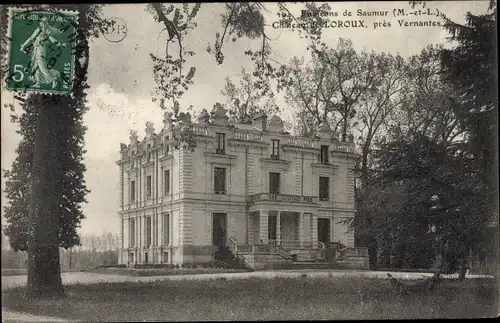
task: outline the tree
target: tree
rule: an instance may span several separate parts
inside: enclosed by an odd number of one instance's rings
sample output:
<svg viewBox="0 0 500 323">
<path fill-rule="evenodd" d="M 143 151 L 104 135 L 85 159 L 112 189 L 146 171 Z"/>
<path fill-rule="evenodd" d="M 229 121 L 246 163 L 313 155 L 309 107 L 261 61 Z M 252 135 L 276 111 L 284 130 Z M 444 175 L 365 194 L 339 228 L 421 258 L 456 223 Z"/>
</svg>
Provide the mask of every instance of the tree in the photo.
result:
<svg viewBox="0 0 500 323">
<path fill-rule="evenodd" d="M 359 145 L 361 148 L 361 164 L 359 170 L 361 181 L 361 187 L 366 186 L 368 181 L 369 158 L 373 147 L 376 143 L 379 133 L 384 130 L 384 126 L 388 118 L 394 115 L 396 110 L 401 107 L 403 100 L 404 94 L 408 89 L 408 83 L 404 73 L 406 67 L 406 63 L 400 55 L 394 56 L 382 53 L 374 56 L 374 64 L 375 66 L 373 86 L 371 90 L 361 93 L 357 109 L 356 123 L 359 134 Z"/>
<path fill-rule="evenodd" d="M 485 200 L 481 193 L 486 189 L 479 179 L 477 165 L 470 152 L 463 149 L 463 142 L 436 142 L 427 136 L 418 135 L 407 141 L 399 141 L 386 144 L 383 149 L 377 152 L 378 173 L 373 180 L 372 189 L 381 192 L 371 206 L 374 214 L 373 229 L 378 233 L 379 241 L 390 239 L 389 246 L 399 256 L 408 252 L 404 246 L 409 242 L 420 251 L 411 256 L 423 255 L 427 257 L 435 252 L 443 261 L 439 265 L 441 270 L 450 273 L 466 267 L 470 250 L 478 253 L 482 247 L 482 236 L 487 228 L 488 216 L 485 210 Z M 392 265 L 399 266 L 402 264 L 397 262 Z M 397 205 L 396 209 L 390 205 Z M 416 264 L 423 264 L 419 260 Z"/>
<path fill-rule="evenodd" d="M 340 39 L 336 48 L 329 48 L 324 44 L 312 53 L 312 59 L 310 63 L 305 65 L 305 59 L 293 58 L 288 66 L 282 66 L 277 73 L 278 79 L 278 90 L 285 90 L 285 98 L 287 103 L 296 109 L 299 113 L 308 112 L 317 127 L 323 123 L 332 123 L 334 132 L 340 133 L 341 140 L 346 141 L 352 125 L 352 121 L 356 114 L 356 109 L 363 97 L 374 92 L 378 84 L 376 65 L 377 54 L 364 52 L 358 53 L 353 49 L 351 40 Z M 314 129 L 306 129 L 305 133 L 312 133 Z"/>
<path fill-rule="evenodd" d="M 479 176 L 485 187 L 482 198 L 487 207 L 485 211 L 489 216 L 489 224 L 495 228 L 494 235 L 488 234 L 484 237 L 490 240 L 494 245 L 498 246 L 498 176 L 491 176 L 498 171 L 498 97 L 497 58 L 497 28 L 496 13 L 497 9 L 496 0 L 489 3 L 488 13 L 480 15 L 473 15 L 467 12 L 465 25 L 461 25 L 445 18 L 445 27 L 451 35 L 450 40 L 457 42 L 457 46 L 451 49 L 442 51 L 441 56 L 442 69 L 444 78 L 453 86 L 459 96 L 451 99 L 456 117 L 462 129 L 467 132 L 469 139 L 468 148 L 472 153 L 479 168 Z M 498 250 L 495 257 L 498 265 Z"/>
<path fill-rule="evenodd" d="M 67 248 L 79 244 L 79 238 L 76 231 L 83 217 L 80 204 L 85 201 L 85 196 L 88 191 L 83 178 L 85 167 L 83 163 L 83 138 L 85 131 L 82 121 L 86 108 L 87 75 L 89 56 L 89 38 L 97 36 L 103 24 L 99 17 L 101 5 L 30 5 L 23 8 L 48 11 L 67 10 L 78 10 L 79 18 L 74 50 L 75 58 L 75 78 L 72 96 L 64 96 L 20 93 L 15 96 L 20 103 L 23 112 L 21 117 L 13 116 L 14 121 L 19 121 L 21 139 L 12 168 L 7 174 L 6 189 L 9 202 L 5 212 L 7 223 L 6 233 L 14 250 L 28 250 L 29 255 L 27 292 L 30 297 L 63 296 L 63 288 L 60 274 L 59 247 Z M 5 33 L 8 20 L 2 20 L 2 44 L 9 44 Z M 8 9 L 4 6 L 1 10 L 4 18 Z M 3 63 L 2 74 L 6 72 Z"/>
<path fill-rule="evenodd" d="M 230 120 L 236 123 L 252 123 L 252 119 L 259 111 L 263 111 L 268 115 L 273 115 L 279 111 L 279 110 L 275 102 L 274 94 L 272 91 L 270 83 L 265 80 L 253 77 L 242 67 L 239 87 L 232 82 L 230 78 L 226 77 L 226 84 L 224 88 L 221 92 L 226 98 L 226 105 L 228 108 Z"/>
<path fill-rule="evenodd" d="M 497 205 L 494 197 L 497 188 L 492 173 L 497 161 L 490 152 L 496 150 L 496 102 L 494 85 L 496 81 L 491 71 L 495 69 L 492 43 L 496 24 L 490 14 L 477 19 L 469 17 L 467 26 L 458 26 L 446 19 L 449 30 L 463 28 L 461 36 L 452 39 L 458 41 L 458 46 L 450 50 L 445 50 L 441 47 L 430 47 L 424 50 L 421 55 L 410 58 L 406 71 L 409 87 L 403 98 L 401 109 L 386 121 L 388 142 L 382 143 L 375 154 L 368 189 L 363 191 L 363 202 L 357 212 L 370 215 L 370 222 L 366 231 L 374 236 L 379 250 L 379 263 L 391 266 L 407 266 L 412 263 L 423 264 L 425 259 L 436 258 L 438 268 L 445 272 L 459 271 L 463 280 L 471 252 L 483 258 L 492 245 L 491 220 L 499 215 L 493 211 Z M 405 254 L 412 256 L 406 260 L 400 257 Z"/>
</svg>

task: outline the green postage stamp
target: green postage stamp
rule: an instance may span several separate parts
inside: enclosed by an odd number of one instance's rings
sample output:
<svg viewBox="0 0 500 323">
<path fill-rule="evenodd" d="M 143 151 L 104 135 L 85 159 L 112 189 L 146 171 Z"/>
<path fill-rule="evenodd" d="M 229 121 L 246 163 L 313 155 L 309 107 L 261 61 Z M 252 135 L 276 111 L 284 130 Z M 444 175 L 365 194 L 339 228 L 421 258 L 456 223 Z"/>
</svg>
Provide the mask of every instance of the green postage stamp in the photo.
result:
<svg viewBox="0 0 500 323">
<path fill-rule="evenodd" d="M 72 93 L 75 71 L 75 45 L 78 27 L 78 13 L 66 11 L 51 12 L 47 11 L 33 11 L 18 9 L 10 9 L 10 41 L 8 68 L 6 75 L 6 81 L 7 89 L 19 92 L 31 92 L 66 95 Z"/>
</svg>

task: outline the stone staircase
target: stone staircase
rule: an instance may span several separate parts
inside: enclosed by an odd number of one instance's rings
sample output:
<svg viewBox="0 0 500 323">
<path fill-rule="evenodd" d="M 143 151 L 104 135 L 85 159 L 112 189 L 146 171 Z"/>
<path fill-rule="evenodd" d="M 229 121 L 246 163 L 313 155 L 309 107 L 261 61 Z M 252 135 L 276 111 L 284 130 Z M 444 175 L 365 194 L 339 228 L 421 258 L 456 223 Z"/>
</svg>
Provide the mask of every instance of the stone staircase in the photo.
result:
<svg viewBox="0 0 500 323">
<path fill-rule="evenodd" d="M 235 240 L 230 240 L 230 244 L 229 249 L 235 254 L 242 257 L 247 265 L 255 270 L 284 269 L 369 269 L 369 260 L 366 248 L 348 248 L 341 246 L 327 246 L 335 248 L 325 248 L 323 244 L 320 248 L 299 248 L 288 249 L 278 244 L 238 245 Z"/>
</svg>

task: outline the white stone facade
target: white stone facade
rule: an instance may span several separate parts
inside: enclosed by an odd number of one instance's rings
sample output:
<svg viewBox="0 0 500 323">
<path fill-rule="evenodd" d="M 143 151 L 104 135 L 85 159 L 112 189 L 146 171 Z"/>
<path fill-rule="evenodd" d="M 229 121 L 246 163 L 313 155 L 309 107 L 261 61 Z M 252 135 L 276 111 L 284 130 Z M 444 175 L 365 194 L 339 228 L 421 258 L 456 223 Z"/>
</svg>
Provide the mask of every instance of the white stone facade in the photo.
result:
<svg viewBox="0 0 500 323">
<path fill-rule="evenodd" d="M 229 125 L 225 111 L 220 108 L 215 110 L 210 120 L 205 110 L 197 123 L 191 123 L 189 118 L 184 119 L 181 127 L 172 127 L 171 113 L 166 113 L 163 129 L 155 135 L 152 123 L 147 124 L 146 137 L 138 142 L 137 133 L 132 132 L 130 145 L 122 144 L 119 164 L 120 200 L 121 249 L 119 260 L 120 264 L 149 263 L 186 263 L 211 261 L 214 256 L 214 217 L 221 219 L 222 235 L 217 235 L 218 244 L 227 244 L 230 238 L 240 244 L 252 245 L 265 243 L 270 240 L 282 240 L 284 244 L 296 241 L 325 241 L 340 242 L 349 247 L 354 247 L 354 236 L 341 221 L 354 216 L 354 143 L 333 140 L 328 127 L 323 126 L 317 138 L 294 137 L 283 131 L 283 123 L 275 116 L 268 123 L 265 115 L 256 116 L 253 125 Z M 196 148 L 192 151 L 181 144 L 178 149 L 173 147 L 181 129 L 190 129 L 195 134 Z"/>
</svg>

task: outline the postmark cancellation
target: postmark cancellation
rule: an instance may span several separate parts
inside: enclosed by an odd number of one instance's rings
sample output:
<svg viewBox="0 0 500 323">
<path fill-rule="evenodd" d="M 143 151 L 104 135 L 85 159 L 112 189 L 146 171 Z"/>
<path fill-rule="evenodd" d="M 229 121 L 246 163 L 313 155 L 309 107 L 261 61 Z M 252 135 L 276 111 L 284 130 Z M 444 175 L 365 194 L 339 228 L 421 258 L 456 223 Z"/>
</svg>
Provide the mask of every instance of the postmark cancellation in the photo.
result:
<svg viewBox="0 0 500 323">
<path fill-rule="evenodd" d="M 75 46 L 78 29 L 78 11 L 32 11 L 24 9 L 11 8 L 9 19 L 9 34 L 10 40 L 8 64 L 8 69 L 5 80 L 7 89 L 11 91 L 22 92 L 32 92 L 50 94 L 67 95 L 71 94 L 73 88 L 75 69 Z"/>
</svg>

